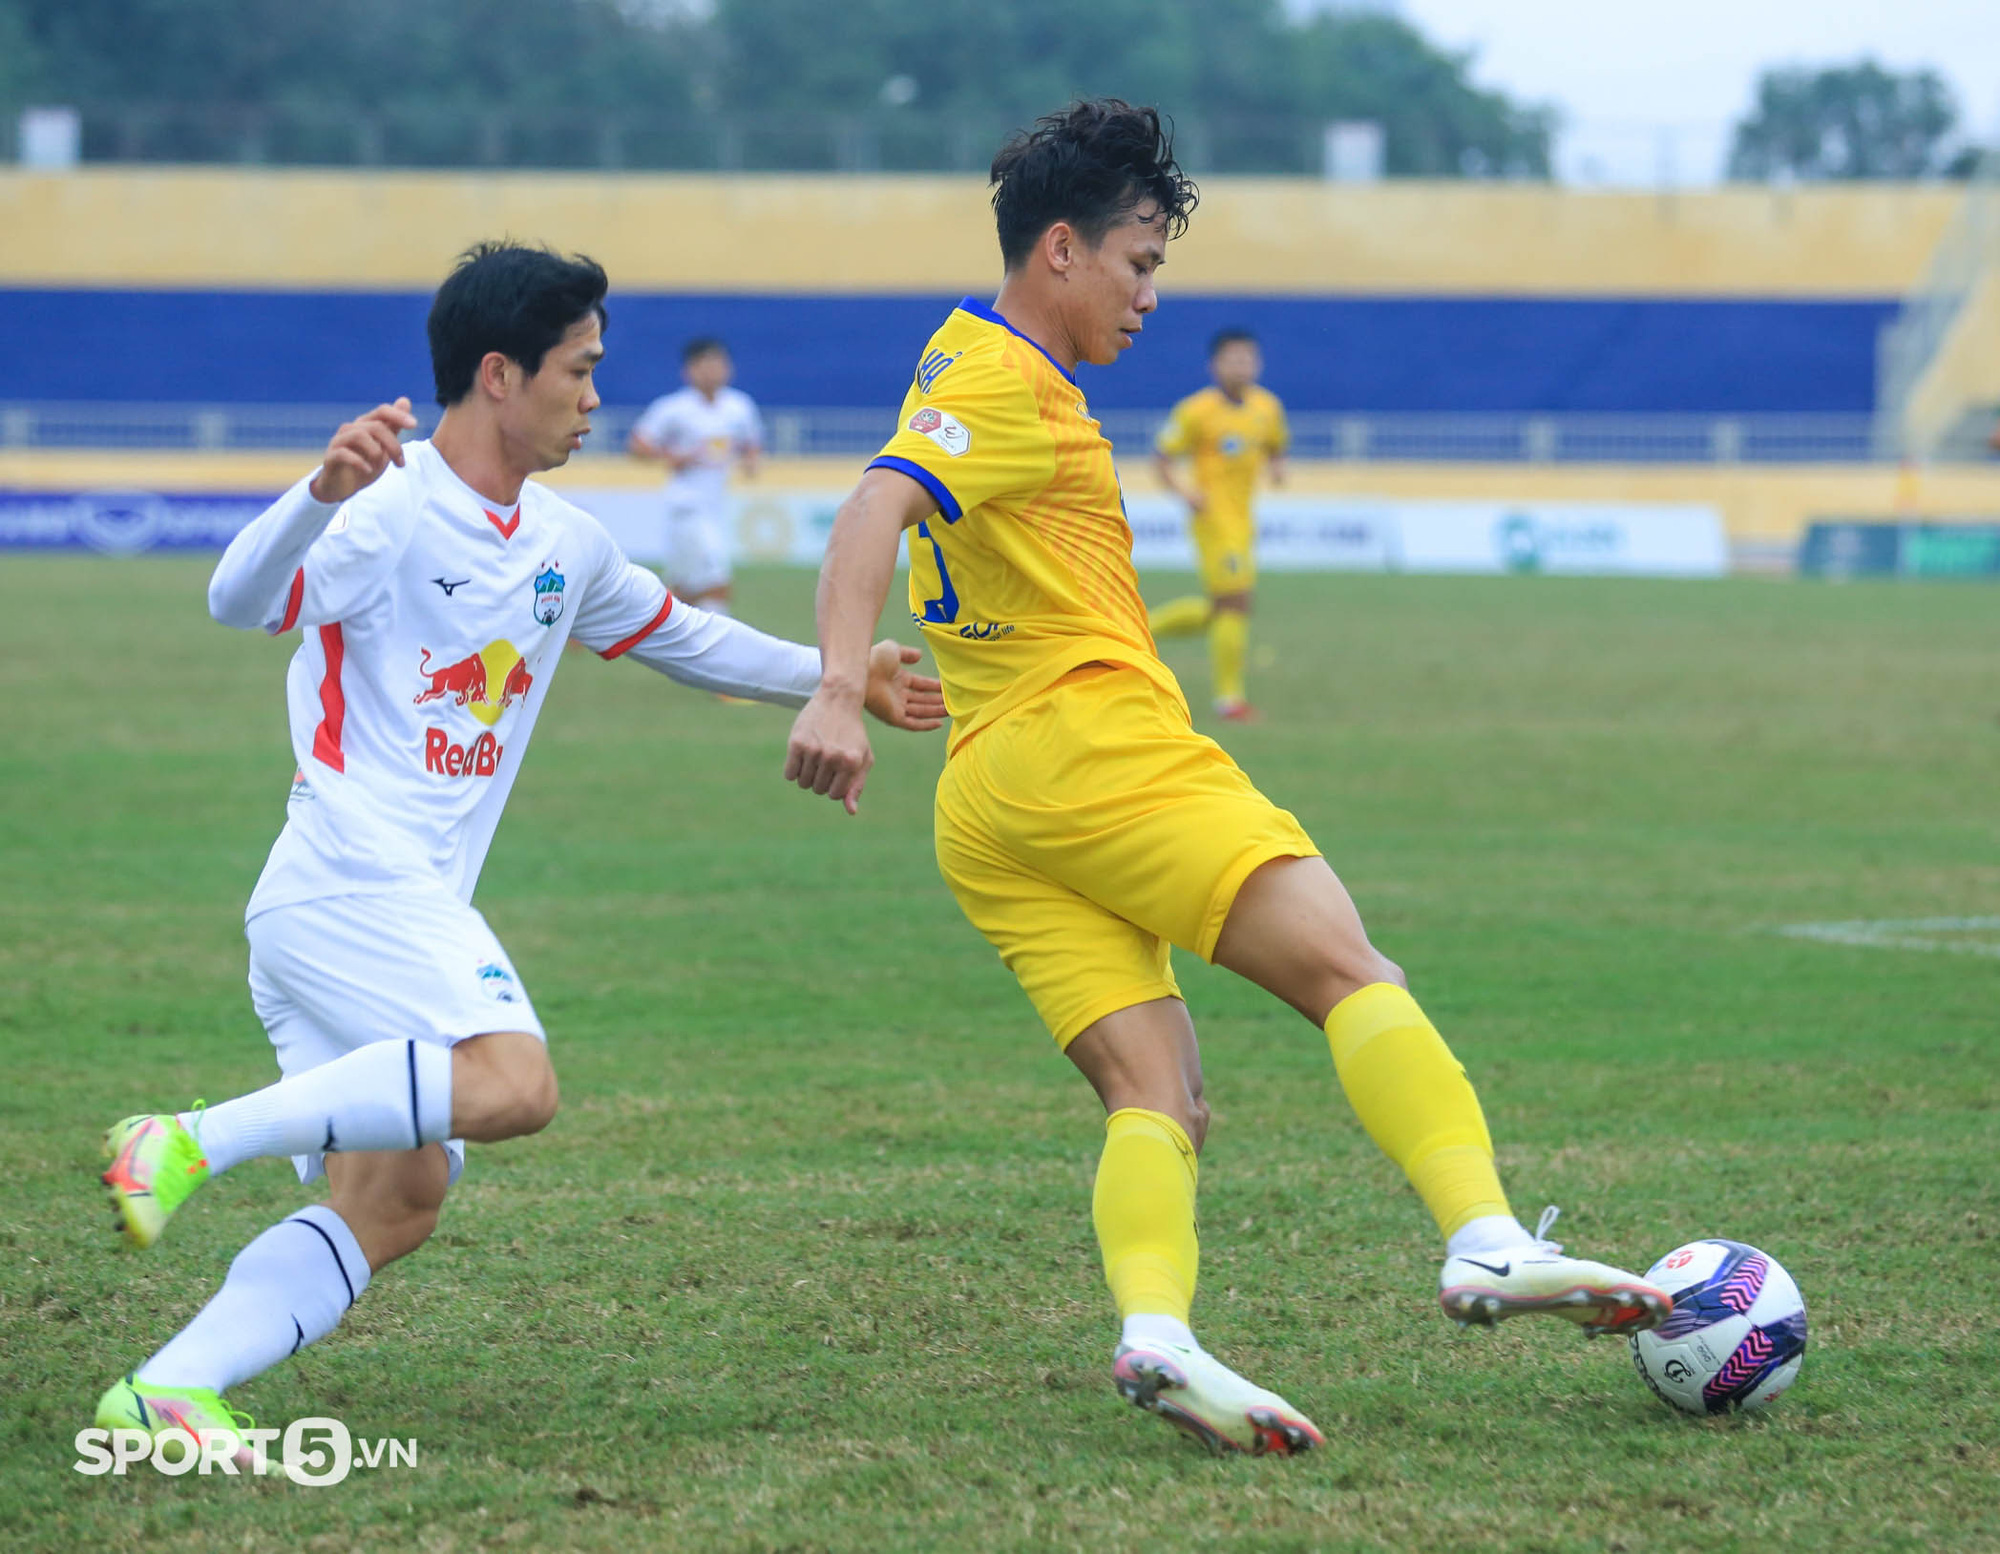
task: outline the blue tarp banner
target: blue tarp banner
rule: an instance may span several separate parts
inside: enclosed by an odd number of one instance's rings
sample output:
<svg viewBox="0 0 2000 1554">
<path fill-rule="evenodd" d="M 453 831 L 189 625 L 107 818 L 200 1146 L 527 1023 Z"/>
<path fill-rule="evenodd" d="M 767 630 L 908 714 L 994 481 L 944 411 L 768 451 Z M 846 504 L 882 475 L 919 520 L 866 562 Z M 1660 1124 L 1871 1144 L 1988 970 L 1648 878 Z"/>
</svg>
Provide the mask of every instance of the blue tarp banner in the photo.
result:
<svg viewBox="0 0 2000 1554">
<path fill-rule="evenodd" d="M 280 493 L 186 493 L 104 490 L 79 493 L 0 491 L 0 549 L 83 550 L 117 554 L 162 550 L 218 552 Z"/>
</svg>

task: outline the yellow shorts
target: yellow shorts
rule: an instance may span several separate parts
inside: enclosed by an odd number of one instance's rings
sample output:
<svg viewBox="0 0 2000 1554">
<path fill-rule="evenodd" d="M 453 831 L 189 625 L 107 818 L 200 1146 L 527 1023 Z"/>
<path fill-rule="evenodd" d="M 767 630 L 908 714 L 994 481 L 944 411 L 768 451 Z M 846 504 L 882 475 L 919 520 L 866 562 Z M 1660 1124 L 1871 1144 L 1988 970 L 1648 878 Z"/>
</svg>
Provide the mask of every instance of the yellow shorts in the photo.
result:
<svg viewBox="0 0 2000 1554">
<path fill-rule="evenodd" d="M 1170 967 L 1170 944 L 1210 958 L 1237 891 L 1253 869 L 1275 858 L 1319 854 L 1295 818 L 1269 801 L 1216 743 L 1194 731 L 1180 702 L 1137 669 L 1090 664 L 977 734 L 948 760 L 937 789 L 935 835 L 940 871 L 964 911 L 1013 971 L 1058 1043 L 1064 1046 L 1093 1022 L 1122 1008 L 1180 992 Z"/>
<path fill-rule="evenodd" d="M 1204 591 L 1211 597 L 1252 591 L 1255 583 L 1254 525 L 1247 519 L 1224 518 L 1202 515 L 1190 527 L 1197 552 Z"/>
</svg>

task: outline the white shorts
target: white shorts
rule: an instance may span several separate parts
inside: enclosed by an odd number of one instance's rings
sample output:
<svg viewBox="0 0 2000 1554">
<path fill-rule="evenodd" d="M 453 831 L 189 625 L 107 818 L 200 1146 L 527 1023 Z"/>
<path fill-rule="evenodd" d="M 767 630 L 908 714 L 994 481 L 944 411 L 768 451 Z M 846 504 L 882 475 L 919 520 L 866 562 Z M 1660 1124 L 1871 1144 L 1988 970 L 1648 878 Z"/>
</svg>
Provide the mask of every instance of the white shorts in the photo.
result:
<svg viewBox="0 0 2000 1554">
<path fill-rule="evenodd" d="M 542 1025 L 514 968 L 480 913 L 445 890 L 418 888 L 399 892 L 324 898 L 262 911 L 245 924 L 250 947 L 249 984 L 255 1010 L 270 1036 L 284 1077 L 311 1070 L 368 1043 L 413 1038 L 446 1046 L 479 1034 L 521 1030 L 546 1040 Z M 301 1182 L 310 1182 L 323 1171 L 323 1155 L 294 1156 Z M 464 1141 L 446 1142 L 452 1183 L 464 1169 Z"/>
<path fill-rule="evenodd" d="M 669 583 L 677 594 L 692 597 L 728 586 L 732 577 L 731 554 L 725 512 L 709 507 L 678 507 L 667 505 L 665 531 L 666 567 Z"/>
</svg>

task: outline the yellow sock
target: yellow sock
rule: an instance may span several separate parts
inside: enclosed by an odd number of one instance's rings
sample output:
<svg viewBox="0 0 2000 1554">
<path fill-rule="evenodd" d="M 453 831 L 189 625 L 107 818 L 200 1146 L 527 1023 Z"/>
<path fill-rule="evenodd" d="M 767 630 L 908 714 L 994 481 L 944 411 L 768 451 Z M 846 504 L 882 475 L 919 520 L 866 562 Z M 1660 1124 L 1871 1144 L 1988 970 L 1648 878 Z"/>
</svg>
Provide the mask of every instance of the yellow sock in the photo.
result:
<svg viewBox="0 0 2000 1554">
<path fill-rule="evenodd" d="M 1209 600 L 1203 596 L 1186 596 L 1166 602 L 1149 614 L 1150 629 L 1155 636 L 1183 636 L 1197 634 L 1208 626 L 1212 610 Z"/>
<path fill-rule="evenodd" d="M 1248 615 L 1238 610 L 1217 610 L 1209 624 L 1209 649 L 1214 697 L 1219 702 L 1241 702 L 1245 700 L 1245 665 L 1248 637 Z"/>
<path fill-rule="evenodd" d="M 1195 1215 L 1197 1168 L 1195 1152 L 1185 1132 L 1170 1116 L 1148 1110 L 1127 1107 L 1110 1114 L 1093 1197 L 1093 1215 L 1106 1275 L 1121 1319 L 1136 1313 L 1163 1314 L 1187 1322 L 1198 1274 L 1198 1246 Z"/>
<path fill-rule="evenodd" d="M 1511 1213 L 1494 1167 L 1492 1146 L 1477 1097 L 1457 1060 L 1409 993 L 1392 983 L 1374 983 L 1355 992 L 1335 1006 L 1325 1025 L 1338 1075 L 1352 1106 L 1373 1140 L 1405 1173 L 1447 1237 L 1475 1217 Z"/>
</svg>

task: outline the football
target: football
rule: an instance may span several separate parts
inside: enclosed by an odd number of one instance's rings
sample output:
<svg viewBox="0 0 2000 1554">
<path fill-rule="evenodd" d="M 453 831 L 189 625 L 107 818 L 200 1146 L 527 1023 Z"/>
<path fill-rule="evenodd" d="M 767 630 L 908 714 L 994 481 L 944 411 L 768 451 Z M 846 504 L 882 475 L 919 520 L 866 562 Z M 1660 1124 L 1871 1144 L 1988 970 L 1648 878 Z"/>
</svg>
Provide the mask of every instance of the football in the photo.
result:
<svg viewBox="0 0 2000 1554">
<path fill-rule="evenodd" d="M 1673 1296 L 1674 1309 L 1663 1326 L 1631 1337 L 1631 1354 L 1641 1377 L 1662 1400 L 1690 1414 L 1712 1414 L 1765 1406 L 1790 1387 L 1799 1372 L 1808 1334 L 1805 1306 L 1796 1283 L 1774 1258 L 1752 1246 L 1720 1238 L 1690 1242 L 1669 1253 L 1649 1269 L 1646 1280 Z"/>
</svg>

